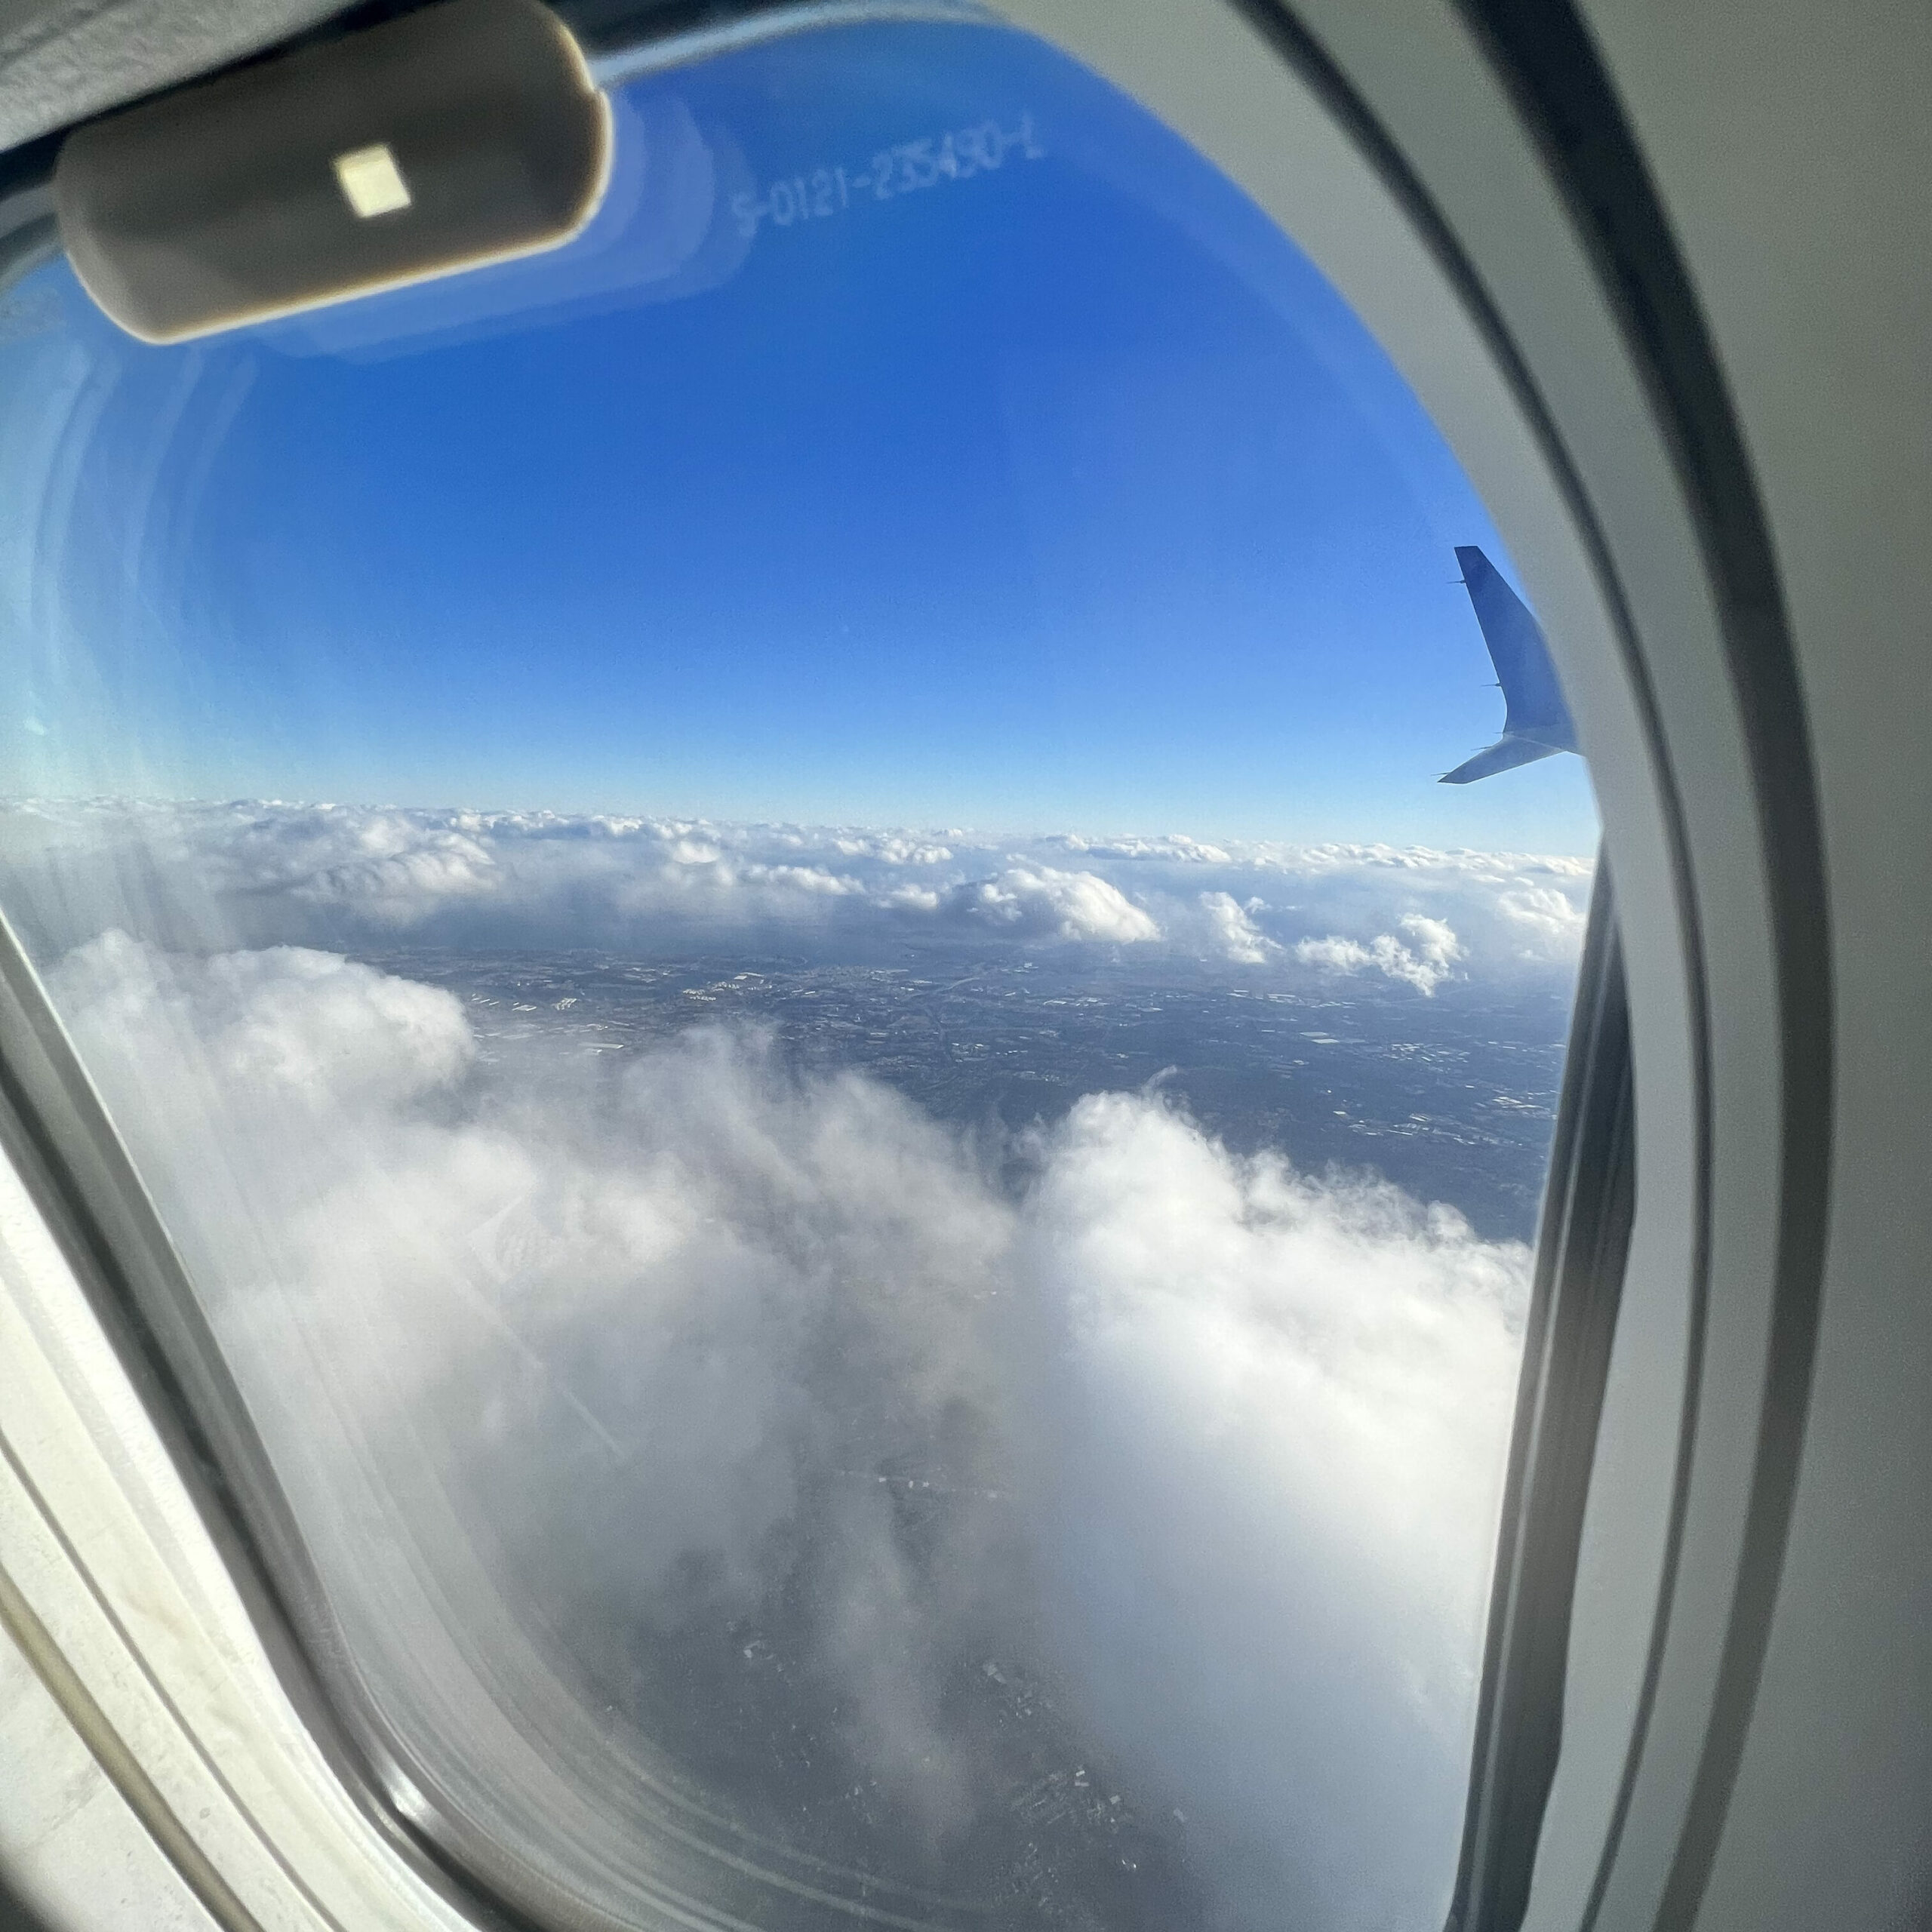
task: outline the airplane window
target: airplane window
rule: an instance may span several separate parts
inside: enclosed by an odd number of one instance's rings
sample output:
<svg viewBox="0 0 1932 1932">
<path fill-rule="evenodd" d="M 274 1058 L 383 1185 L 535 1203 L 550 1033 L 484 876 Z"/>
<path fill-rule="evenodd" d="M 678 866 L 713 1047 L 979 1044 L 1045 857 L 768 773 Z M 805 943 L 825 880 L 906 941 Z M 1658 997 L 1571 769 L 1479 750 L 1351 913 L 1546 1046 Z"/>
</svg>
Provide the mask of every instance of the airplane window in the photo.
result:
<svg viewBox="0 0 1932 1932">
<path fill-rule="evenodd" d="M 1416 1927 L 1439 1925 L 1454 1873 L 1533 1241 L 1597 835 L 1588 777 L 1510 560 L 1452 455 L 1376 344 L 1292 243 L 1184 143 L 1042 43 L 992 25 L 900 20 L 823 26 L 637 78 L 614 92 L 614 162 L 601 208 L 561 249 L 166 347 L 122 334 L 58 260 L 0 300 L 0 715 L 12 777 L 0 817 L 0 897 L 154 1195 L 304 1542 L 320 1597 L 289 1591 L 317 1666 L 408 1817 L 531 1918 L 642 1927 Z M 355 177 L 380 221 L 409 179 L 377 157 Z"/>
</svg>

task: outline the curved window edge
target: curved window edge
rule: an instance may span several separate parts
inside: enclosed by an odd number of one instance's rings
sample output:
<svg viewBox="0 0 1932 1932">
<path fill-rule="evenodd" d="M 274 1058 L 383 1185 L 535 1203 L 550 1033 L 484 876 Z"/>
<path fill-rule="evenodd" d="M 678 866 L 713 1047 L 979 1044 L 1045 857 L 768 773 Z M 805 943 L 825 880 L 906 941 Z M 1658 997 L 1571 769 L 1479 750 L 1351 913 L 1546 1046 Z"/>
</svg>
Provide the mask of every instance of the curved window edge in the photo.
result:
<svg viewBox="0 0 1932 1932">
<path fill-rule="evenodd" d="M 0 1174 L 6 1261 L 0 1308 L 16 1342 L 8 1365 L 17 1384 L 0 1430 L 0 1622 L 122 1801 L 215 1924 L 238 1932 L 290 1911 L 331 1925 L 345 1921 L 325 1900 L 359 1903 L 372 1928 L 506 1924 L 410 1833 L 340 1719 L 261 1537 L 273 1514 L 237 1494 L 261 1462 L 236 1453 L 235 1436 L 250 1427 L 238 1401 L 192 1397 L 224 1374 L 217 1358 L 183 1347 L 180 1331 L 195 1312 L 159 1285 L 178 1266 L 149 1202 L 11 930 L 0 922 Z"/>
<path fill-rule="evenodd" d="M 1492 1592 L 1463 1852 L 1447 1932 L 1514 1932 L 1526 1912 L 1541 1825 L 1560 1756 L 1571 1620 L 1584 1518 L 1635 1210 L 1635 1100 L 1627 994 L 1608 863 L 1600 857 L 1582 962 L 1540 1233 Z"/>
<path fill-rule="evenodd" d="M 11 929 L 0 931 L 0 1149 L 20 1173 L 69 1260 L 238 1583 L 289 1694 L 364 1813 L 451 1902 L 480 1924 L 529 1924 L 479 1872 L 494 1860 L 438 1814 L 432 1796 L 371 1717 L 344 1712 L 335 1675 L 349 1669 L 267 1461 L 152 1206 Z M 1450 1932 L 1503 1932 L 1520 1921 L 1561 1738 L 1561 1704 L 1577 1543 L 1635 1197 L 1634 1119 L 1628 1008 L 1607 872 L 1599 869 L 1540 1229 L 1478 1717 L 1476 1764 Z M 724 25 L 687 26 L 692 9 L 563 2 L 558 11 L 574 25 L 596 23 L 593 67 L 605 85 L 756 39 L 862 17 L 986 20 L 987 10 L 968 4 L 780 0 L 730 10 Z M 0 289 L 59 252 L 44 186 L 60 136 L 0 161 Z M 1272 0 L 1233 0 L 1244 13 L 1283 17 Z M 1380 165 L 1353 117 L 1337 115 L 1345 130 Z"/>
<path fill-rule="evenodd" d="M 1665 210 L 1588 28 L 1571 0 L 1457 0 L 1515 102 L 1592 255 L 1667 437 L 1717 600 L 1727 666 L 1743 718 L 1775 937 L 1777 1040 L 1782 1089 L 1770 1326 L 1736 1592 L 1725 1628 L 1713 1705 L 1659 1912 L 1660 1923 L 1689 1924 L 1697 1918 L 1738 1770 L 1768 1644 L 1808 1415 L 1823 1292 L 1834 1132 L 1834 980 L 1817 769 L 1770 524 L 1715 343 Z M 1592 1932 L 1603 1907 L 1607 1857 L 1581 1929 Z M 1654 1703 L 1661 1666 L 1661 1622 L 1646 1687 Z M 1619 1829 L 1635 1783 L 1635 1753 L 1620 1797 Z M 1675 1514 L 1681 1525 L 1689 1457 L 1681 1469 Z"/>
</svg>

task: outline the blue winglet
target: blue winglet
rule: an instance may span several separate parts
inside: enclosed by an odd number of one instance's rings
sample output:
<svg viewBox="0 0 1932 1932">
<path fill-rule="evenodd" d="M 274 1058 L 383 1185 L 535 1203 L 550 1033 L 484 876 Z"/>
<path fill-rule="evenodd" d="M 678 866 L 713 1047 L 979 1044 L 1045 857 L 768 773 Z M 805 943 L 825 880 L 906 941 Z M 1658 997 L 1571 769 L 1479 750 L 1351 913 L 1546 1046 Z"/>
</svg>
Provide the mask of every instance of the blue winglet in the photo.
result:
<svg viewBox="0 0 1932 1932">
<path fill-rule="evenodd" d="M 1441 777 L 1442 783 L 1466 783 L 1560 752 L 1578 751 L 1574 731 L 1541 629 L 1532 614 L 1478 546 L 1457 546 L 1455 552 L 1506 701 L 1504 732 L 1495 743 Z"/>
</svg>

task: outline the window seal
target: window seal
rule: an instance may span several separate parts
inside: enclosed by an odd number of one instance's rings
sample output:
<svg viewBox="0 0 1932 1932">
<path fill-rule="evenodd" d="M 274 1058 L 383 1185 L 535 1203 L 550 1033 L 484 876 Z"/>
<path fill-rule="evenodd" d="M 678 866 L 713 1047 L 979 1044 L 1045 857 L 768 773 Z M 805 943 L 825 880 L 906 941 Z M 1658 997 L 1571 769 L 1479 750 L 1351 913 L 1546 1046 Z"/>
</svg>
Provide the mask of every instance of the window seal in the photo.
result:
<svg viewBox="0 0 1932 1932">
<path fill-rule="evenodd" d="M 1767 857 L 1782 1098 L 1770 1334 L 1735 1598 L 1725 1628 L 1714 1703 L 1659 1909 L 1660 1925 L 1687 1926 L 1697 1918 L 1735 1782 L 1768 1644 L 1808 1416 L 1822 1297 L 1834 1131 L 1834 986 L 1824 843 L 1816 761 L 1770 522 L 1715 345 L 1667 215 L 1586 23 L 1571 0 L 1454 0 L 1515 104 L 1590 254 L 1669 444 L 1714 589 L 1731 683 L 1743 716 L 1761 846 Z M 1592 1932 L 1601 1913 L 1641 1748 L 1641 1731 L 1626 1765 L 1612 1830 L 1579 1932 Z M 1667 1613 L 1656 1624 L 1644 1686 L 1642 1723 L 1654 1706 Z M 1689 1459 L 1681 1458 L 1673 1506 L 1672 1553 L 1680 1542 Z"/>
<path fill-rule="evenodd" d="M 1611 874 L 1600 854 L 1580 974 L 1543 1211 L 1502 1512 L 1461 1856 L 1446 1932 L 1503 1932 L 1520 1925 L 1527 1906 L 1540 1827 L 1560 1755 L 1570 1624 L 1585 1512 L 1635 1211 L 1635 1103 L 1629 1006 Z"/>
<path fill-rule="evenodd" d="M 448 1897 L 481 1924 L 524 1928 L 537 1924 L 479 1878 L 463 1837 L 427 1800 L 428 1781 L 405 1769 L 399 1742 L 331 1687 L 350 1670 L 300 1535 L 165 1231 L 11 928 L 0 921 L 0 1152 L 18 1166 L 175 1454 L 177 1464 L 251 1602 L 284 1684 L 363 1811 Z M 1539 1825 L 1560 1748 L 1561 1694 L 1576 1552 L 1634 1200 L 1634 1120 L 1627 1008 L 1608 873 L 1599 866 L 1540 1229 L 1478 1717 L 1476 1765 L 1449 1932 L 1511 1932 L 1526 1908 Z M 585 51 L 602 86 L 779 35 L 878 17 L 963 20 L 992 17 L 966 0 L 753 0 L 737 8 L 561 0 L 559 14 L 590 31 Z M 0 290 L 59 252 L 44 191 L 60 136 L 0 158 Z M 1243 12 L 1269 17 L 1271 44 L 1306 72 L 1309 63 L 1285 48 L 1277 0 L 1232 0 Z M 560 1920 L 584 1921 L 582 1906 L 559 1899 L 551 1909 Z M 1506 11 L 1459 0 L 1472 15 Z M 1358 115 L 1337 115 L 1361 139 Z"/>
</svg>

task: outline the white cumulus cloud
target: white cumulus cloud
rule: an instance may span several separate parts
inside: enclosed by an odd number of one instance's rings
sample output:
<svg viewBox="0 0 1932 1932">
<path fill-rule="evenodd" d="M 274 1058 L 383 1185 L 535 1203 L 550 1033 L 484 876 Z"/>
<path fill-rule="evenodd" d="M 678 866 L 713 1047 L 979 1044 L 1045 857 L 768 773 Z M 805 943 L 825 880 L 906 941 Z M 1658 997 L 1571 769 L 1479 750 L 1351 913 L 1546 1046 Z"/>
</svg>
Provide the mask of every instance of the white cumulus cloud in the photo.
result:
<svg viewBox="0 0 1932 1932">
<path fill-rule="evenodd" d="M 555 1700 L 560 1681 L 515 1649 L 528 1611 L 639 1730 L 627 1757 L 592 1715 L 553 1709 L 518 1750 L 555 1738 L 601 1767 L 580 1803 L 619 1804 L 637 1753 L 702 1746 L 712 1720 L 651 1663 L 697 1631 L 783 1652 L 763 1684 L 824 1698 L 823 1751 L 875 1781 L 891 1847 L 949 1842 L 1005 1786 L 998 1737 L 960 1718 L 956 1683 L 986 1660 L 1063 1684 L 1054 1708 L 1150 1818 L 1186 1813 L 1191 1857 L 1239 1919 L 1359 1931 L 1438 1924 L 1454 1857 L 1528 1255 L 1379 1181 L 1303 1175 L 1276 1155 L 1236 1156 L 1155 1094 L 1090 1095 L 1001 1164 L 871 1079 L 789 1074 L 760 1038 L 700 1027 L 615 1065 L 533 1049 L 512 1064 L 485 1060 L 452 995 L 316 949 L 276 947 L 195 957 L 109 933 L 55 965 L 48 982 L 181 1247 L 351 1630 L 382 1677 L 473 1666 L 434 1636 L 433 1618 L 457 1614 L 491 1632 L 495 1681 Z M 1047 915 L 1097 903 L 1086 930 L 1133 932 L 1136 907 L 1049 881 Z M 922 1481 L 954 1499 L 909 1540 L 894 1484 Z M 1406 927 L 1415 958 L 1454 940 Z M 779 1599 L 797 1607 L 789 1636 L 768 1621 Z"/>
<path fill-rule="evenodd" d="M 1036 864 L 1011 866 L 996 876 L 963 884 L 940 903 L 937 909 L 966 924 L 1029 936 L 1124 943 L 1149 942 L 1161 938 L 1161 929 L 1152 918 L 1115 885 L 1092 872 L 1069 872 Z"/>
<path fill-rule="evenodd" d="M 1325 971 L 1346 976 L 1371 971 L 1412 986 L 1426 996 L 1432 996 L 1438 986 L 1452 976 L 1456 963 L 1464 956 L 1464 948 L 1445 921 L 1413 914 L 1398 921 L 1405 940 L 1385 932 L 1364 943 L 1334 934 L 1302 940 L 1294 948 L 1297 960 Z"/>
<path fill-rule="evenodd" d="M 1217 950 L 1225 958 L 1237 964 L 1261 964 L 1281 950 L 1277 943 L 1265 936 L 1254 922 L 1252 915 L 1263 908 L 1259 900 L 1252 900 L 1245 906 L 1227 892 L 1203 892 L 1198 900 L 1208 918 Z"/>
<path fill-rule="evenodd" d="M 1503 918 L 1521 934 L 1525 956 L 1564 958 L 1574 956 L 1581 945 L 1587 918 L 1586 909 L 1557 885 L 1534 885 L 1526 881 L 1499 895 L 1496 905 Z"/>
<path fill-rule="evenodd" d="M 1488 1566 L 1472 1557 L 1491 1534 L 1512 1391 L 1527 1255 L 1520 1247 L 1483 1242 L 1452 1210 L 1425 1208 L 1383 1183 L 1312 1180 L 1272 1155 L 1238 1160 L 1173 1112 L 1135 1097 L 1096 1095 L 1078 1103 L 1060 1131 L 1029 1215 L 1026 1238 L 1068 1324 L 1052 1543 L 1075 1637 L 1068 1660 L 1120 1745 L 1220 1828 L 1219 1854 L 1251 1884 L 1257 1920 L 1358 1927 L 1423 1924 L 1429 1887 L 1452 1869 Z M 1292 1846 L 1285 1875 L 1273 1845 Z"/>
</svg>

